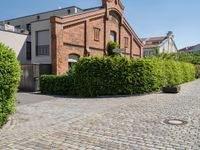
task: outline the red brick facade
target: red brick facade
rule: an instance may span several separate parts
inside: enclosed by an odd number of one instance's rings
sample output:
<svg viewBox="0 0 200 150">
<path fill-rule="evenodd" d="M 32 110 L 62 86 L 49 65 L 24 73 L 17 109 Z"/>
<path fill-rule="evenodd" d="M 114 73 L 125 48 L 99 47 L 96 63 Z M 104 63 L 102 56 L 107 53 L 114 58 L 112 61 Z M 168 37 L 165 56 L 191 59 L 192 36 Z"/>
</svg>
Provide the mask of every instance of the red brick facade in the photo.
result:
<svg viewBox="0 0 200 150">
<path fill-rule="evenodd" d="M 80 56 L 99 56 L 106 55 L 106 51 L 107 45 L 110 40 L 110 35 L 111 31 L 116 33 L 116 41 L 120 44 L 120 48 L 126 48 L 125 56 L 130 57 L 142 57 L 143 50 L 141 42 L 135 33 L 129 25 L 123 16 L 124 8 L 119 0 L 102 0 L 102 8 L 96 9 L 92 9 L 88 11 L 73 16 L 69 16 L 64 18 L 54 17 L 51 18 L 52 30 L 51 29 L 52 39 L 52 68 L 54 74 L 61 74 L 66 73 L 69 67 L 68 64 L 68 58 L 70 54 L 74 54 Z M 95 39 L 95 28 L 99 33 L 99 39 Z"/>
</svg>

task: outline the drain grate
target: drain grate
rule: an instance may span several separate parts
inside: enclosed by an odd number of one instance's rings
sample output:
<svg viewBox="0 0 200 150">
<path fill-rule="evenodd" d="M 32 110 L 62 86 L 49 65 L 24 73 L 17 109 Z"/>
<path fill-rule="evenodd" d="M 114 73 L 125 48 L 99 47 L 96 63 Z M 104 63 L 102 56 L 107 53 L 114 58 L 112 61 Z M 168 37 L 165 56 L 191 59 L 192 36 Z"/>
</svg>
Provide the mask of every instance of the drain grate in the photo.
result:
<svg viewBox="0 0 200 150">
<path fill-rule="evenodd" d="M 188 123 L 188 122 L 183 120 L 177 119 L 168 119 L 164 120 L 165 125 L 166 124 L 173 125 L 184 125 Z"/>
</svg>

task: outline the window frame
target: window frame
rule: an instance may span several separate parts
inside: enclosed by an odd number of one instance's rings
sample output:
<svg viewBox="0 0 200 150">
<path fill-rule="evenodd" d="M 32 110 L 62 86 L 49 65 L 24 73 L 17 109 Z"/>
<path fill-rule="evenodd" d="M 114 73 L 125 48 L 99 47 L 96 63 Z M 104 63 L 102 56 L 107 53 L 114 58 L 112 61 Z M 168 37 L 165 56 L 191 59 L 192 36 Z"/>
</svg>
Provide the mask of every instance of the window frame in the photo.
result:
<svg viewBox="0 0 200 150">
<path fill-rule="evenodd" d="M 36 56 L 49 56 L 50 54 L 50 45 L 49 44 L 47 45 L 38 45 L 38 33 L 41 32 L 48 31 L 49 33 L 49 30 L 38 30 L 40 31 L 36 31 L 35 35 L 36 34 L 35 38 L 36 36 Z M 46 47 L 47 49 L 48 50 L 43 49 L 41 49 L 43 50 L 39 49 L 39 47 L 44 47 L 42 48 Z"/>
<path fill-rule="evenodd" d="M 32 49 L 31 45 L 32 46 L 31 42 L 27 41 L 26 44 L 26 60 L 31 60 L 32 58 Z M 28 48 L 30 45 L 30 49 L 28 49 Z M 29 46 L 27 45 L 30 44 Z"/>
<path fill-rule="evenodd" d="M 96 28 L 95 26 L 94 31 L 94 41 L 100 41 L 100 33 L 101 29 L 100 28 Z"/>
<path fill-rule="evenodd" d="M 124 37 L 124 47 L 127 48 L 129 47 L 129 38 L 128 37 Z"/>
<path fill-rule="evenodd" d="M 111 30 L 110 32 L 110 41 L 116 42 L 117 42 L 117 33 L 115 31 Z M 114 41 L 111 39 L 111 36 L 115 36 L 114 37 Z M 113 32 L 113 35 L 112 34 Z"/>
</svg>

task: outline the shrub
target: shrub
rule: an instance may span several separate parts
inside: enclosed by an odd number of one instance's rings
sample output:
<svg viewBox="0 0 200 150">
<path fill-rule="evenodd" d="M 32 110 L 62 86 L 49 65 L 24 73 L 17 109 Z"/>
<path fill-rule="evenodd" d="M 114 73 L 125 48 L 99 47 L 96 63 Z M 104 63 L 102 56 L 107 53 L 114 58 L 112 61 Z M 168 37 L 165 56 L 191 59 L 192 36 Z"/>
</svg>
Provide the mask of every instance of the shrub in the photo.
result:
<svg viewBox="0 0 200 150">
<path fill-rule="evenodd" d="M 86 57 L 80 59 L 76 64 L 73 70 L 70 74 L 63 76 L 41 76 L 41 87 L 42 93 L 49 94 L 54 94 L 67 95 L 72 94 L 77 96 L 86 97 L 93 97 L 103 95 L 111 95 L 134 94 L 142 94 L 160 90 L 162 87 L 169 86 L 175 86 L 195 79 L 195 69 L 194 65 L 187 63 L 182 62 L 178 62 L 171 60 L 163 60 L 158 58 L 136 59 L 129 59 L 125 57 L 118 57 L 94 57 L 90 58 Z"/>
<path fill-rule="evenodd" d="M 0 43 L 0 85 L 0 126 L 6 121 L 7 115 L 14 112 L 15 110 L 15 96 L 16 92 L 20 79 L 20 75 L 21 71 L 19 63 L 16 58 L 16 56 L 13 50 Z"/>
<path fill-rule="evenodd" d="M 129 59 L 122 57 L 116 57 L 112 58 L 108 57 L 96 57 L 94 58 L 82 58 L 77 64 L 75 68 L 74 75 L 74 82 L 75 94 L 81 96 L 92 97 L 100 95 L 106 95 L 129 94 L 140 94 L 152 92 L 158 90 L 164 86 L 176 86 L 182 83 L 190 81 L 195 79 L 195 69 L 193 65 L 187 63 L 172 61 L 174 60 L 167 61 L 156 58 L 142 59 Z"/>
<path fill-rule="evenodd" d="M 108 46 L 107 51 L 109 56 L 112 56 L 116 54 L 113 52 L 114 49 L 119 48 L 119 44 L 116 42 L 110 41 L 108 44 Z"/>
<path fill-rule="evenodd" d="M 42 75 L 40 78 L 40 87 L 41 93 L 45 94 L 56 95 L 69 95 L 70 91 L 71 87 L 72 89 L 71 81 L 70 77 L 66 75 L 59 76 L 53 75 Z"/>
<path fill-rule="evenodd" d="M 200 65 L 195 65 L 196 69 L 196 74 L 197 72 L 196 77 L 199 78 L 200 78 Z"/>
<path fill-rule="evenodd" d="M 179 61 L 183 62 L 192 63 L 194 60 L 193 56 L 191 54 L 181 53 L 164 53 L 160 54 L 156 57 L 166 60 L 172 60 Z"/>
</svg>

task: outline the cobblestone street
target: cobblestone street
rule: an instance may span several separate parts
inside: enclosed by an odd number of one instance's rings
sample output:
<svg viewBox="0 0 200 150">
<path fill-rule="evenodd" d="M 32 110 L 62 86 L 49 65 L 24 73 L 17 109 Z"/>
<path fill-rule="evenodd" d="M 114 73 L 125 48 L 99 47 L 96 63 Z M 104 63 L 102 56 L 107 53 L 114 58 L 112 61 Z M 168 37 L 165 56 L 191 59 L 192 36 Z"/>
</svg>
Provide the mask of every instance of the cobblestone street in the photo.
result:
<svg viewBox="0 0 200 150">
<path fill-rule="evenodd" d="M 66 149 L 81 150 L 87 149 L 92 150 L 104 149 L 113 150 L 119 149 L 124 150 L 132 149 L 141 150 L 145 149 L 153 150 L 162 149 L 171 150 L 175 149 L 182 150 L 196 150 L 200 149 L 200 80 L 193 81 L 182 86 L 181 94 L 155 94 L 139 96 L 108 98 L 95 98 L 87 99 L 44 96 L 35 94 L 21 93 L 18 94 L 17 112 L 12 116 L 7 124 L 0 132 L 0 149 L 3 150 L 9 149 L 22 150 L 32 150 L 30 149 L 42 150 L 57 149 L 62 150 Z M 171 125 L 163 123 L 167 119 L 180 119 L 188 122 L 184 125 Z"/>
</svg>

